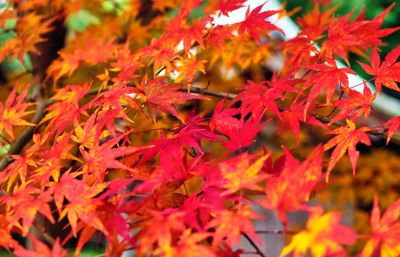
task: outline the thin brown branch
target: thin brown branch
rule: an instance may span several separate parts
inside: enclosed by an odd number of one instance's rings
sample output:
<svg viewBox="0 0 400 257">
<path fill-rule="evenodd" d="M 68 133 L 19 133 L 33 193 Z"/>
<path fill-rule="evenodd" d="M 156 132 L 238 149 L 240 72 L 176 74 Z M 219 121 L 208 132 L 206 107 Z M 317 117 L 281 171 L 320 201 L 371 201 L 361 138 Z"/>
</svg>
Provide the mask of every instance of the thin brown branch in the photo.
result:
<svg viewBox="0 0 400 257">
<path fill-rule="evenodd" d="M 35 223 L 34 223 L 31 228 L 31 232 L 37 235 L 38 235 L 42 236 L 45 241 L 50 245 L 54 245 L 56 241 L 51 235 L 46 232 L 44 228 L 39 228 L 37 224 Z"/>
<path fill-rule="evenodd" d="M 215 97 L 220 98 L 234 99 L 237 95 L 233 93 L 218 92 L 210 91 L 211 90 L 195 87 L 190 87 L 190 92 L 193 93 Z M 186 89 L 182 89 L 181 91 L 187 91 Z"/>
<path fill-rule="evenodd" d="M 262 257 L 267 257 L 260 249 L 256 243 L 245 233 L 242 233 L 242 234 L 248 241 L 253 247 L 258 255 Z"/>
<path fill-rule="evenodd" d="M 298 231 L 278 230 L 256 230 L 258 231 L 254 231 L 258 234 L 262 234 L 275 235 L 290 234 L 290 235 L 298 233 Z"/>
</svg>

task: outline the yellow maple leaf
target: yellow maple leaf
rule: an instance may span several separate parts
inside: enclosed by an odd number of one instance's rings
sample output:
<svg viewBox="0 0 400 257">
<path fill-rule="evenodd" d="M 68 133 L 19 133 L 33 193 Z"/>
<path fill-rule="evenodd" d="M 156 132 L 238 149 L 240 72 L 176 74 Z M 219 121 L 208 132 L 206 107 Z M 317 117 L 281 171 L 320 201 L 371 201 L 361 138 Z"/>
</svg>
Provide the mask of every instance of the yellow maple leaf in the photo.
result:
<svg viewBox="0 0 400 257">
<path fill-rule="evenodd" d="M 336 212 L 330 212 L 322 215 L 322 209 L 316 209 L 311 215 L 307 223 L 306 229 L 300 232 L 294 236 L 290 244 L 284 247 L 279 257 L 283 257 L 292 252 L 292 257 L 301 257 L 306 256 L 309 251 L 311 252 L 313 257 L 333 256 L 335 254 L 345 253 L 342 244 L 354 244 L 356 235 L 353 230 L 349 227 L 340 224 L 340 213 Z"/>
</svg>

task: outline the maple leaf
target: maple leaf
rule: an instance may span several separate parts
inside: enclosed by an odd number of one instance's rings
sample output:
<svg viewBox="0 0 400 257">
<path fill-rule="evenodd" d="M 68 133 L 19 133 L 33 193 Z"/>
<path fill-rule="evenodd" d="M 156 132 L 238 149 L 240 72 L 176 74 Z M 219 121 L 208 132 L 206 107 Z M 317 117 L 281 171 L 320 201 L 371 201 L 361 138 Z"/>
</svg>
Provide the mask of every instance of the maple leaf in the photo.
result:
<svg viewBox="0 0 400 257">
<path fill-rule="evenodd" d="M 165 69 L 167 72 L 173 70 L 174 67 L 172 62 L 170 61 L 173 60 L 179 56 L 170 46 L 166 47 L 161 44 L 161 39 L 159 40 L 154 40 L 151 45 L 140 50 L 140 55 L 143 59 L 147 58 L 151 58 L 150 59 L 149 65 L 153 63 L 153 69 L 155 74 L 161 70 L 161 69 Z"/>
<path fill-rule="evenodd" d="M 99 136 L 100 132 L 95 124 L 96 115 L 91 115 L 85 123 L 83 129 L 78 123 L 75 127 L 75 135 L 72 136 L 71 139 L 89 149 L 93 147 L 96 144 L 94 143 L 98 144 Z"/>
<path fill-rule="evenodd" d="M 364 119 L 368 117 L 371 111 L 371 106 L 376 97 L 376 93 L 372 95 L 371 91 L 364 82 L 364 88 L 363 93 L 353 90 L 348 91 L 348 98 L 341 99 L 335 102 L 333 106 L 342 108 L 338 114 L 333 118 L 331 120 L 329 124 L 332 124 L 337 121 L 341 120 L 345 118 L 347 119 L 354 120 L 363 115 L 364 115 Z"/>
<path fill-rule="evenodd" d="M 276 14 L 282 12 L 279 10 L 275 10 L 261 11 L 264 5 L 261 5 L 253 9 L 250 13 L 250 7 L 248 7 L 245 20 L 239 24 L 238 32 L 239 36 L 247 31 L 250 35 L 253 38 L 260 44 L 262 44 L 260 38 L 261 34 L 264 35 L 271 31 L 277 30 L 283 34 L 285 33 L 282 30 L 273 24 L 266 20 L 269 17 Z"/>
<path fill-rule="evenodd" d="M 196 22 L 190 26 L 186 28 L 182 28 L 178 33 L 179 34 L 175 34 L 175 32 L 171 32 L 176 36 L 181 35 L 178 42 L 182 40 L 184 47 L 186 53 L 190 53 L 189 52 L 195 43 L 202 47 L 203 45 L 203 32 L 205 28 L 205 24 L 207 23 L 209 19 L 207 17 L 206 19 L 202 19 Z"/>
<path fill-rule="evenodd" d="M 314 74 L 305 82 L 304 87 L 308 87 L 312 86 L 310 91 L 308 95 L 306 106 L 304 110 L 304 118 L 305 118 L 309 107 L 314 99 L 318 97 L 322 90 L 326 90 L 326 102 L 328 105 L 331 101 L 338 86 L 344 87 L 344 90 L 347 91 L 349 87 L 348 78 L 347 74 L 357 74 L 349 68 L 338 68 L 335 62 L 329 62 L 325 63 L 312 65 L 309 68 L 314 71 L 318 72 Z"/>
<path fill-rule="evenodd" d="M 75 70 L 81 66 L 81 58 L 78 56 L 73 55 L 60 51 L 59 53 L 60 59 L 53 61 L 49 67 L 48 66 L 47 72 L 48 76 L 52 76 L 54 78 L 55 82 L 59 80 L 61 77 L 67 75 L 67 76 L 71 76 Z"/>
<path fill-rule="evenodd" d="M 306 35 L 309 40 L 317 40 L 321 38 L 323 33 L 326 29 L 329 24 L 333 14 L 338 9 L 338 5 L 327 10 L 321 13 L 320 6 L 316 4 L 312 10 L 304 15 L 297 20 L 302 28 L 301 35 Z"/>
<path fill-rule="evenodd" d="M 365 55 L 364 52 L 369 48 L 375 48 L 382 44 L 380 38 L 388 35 L 398 30 L 399 28 L 380 29 L 384 19 L 388 12 L 393 8 L 394 4 L 392 4 L 383 12 L 372 20 L 368 21 L 364 20 L 364 12 L 362 12 L 356 21 L 348 22 L 349 17 L 354 13 L 354 9 L 349 13 L 335 22 L 333 19 L 328 27 L 328 38 L 321 46 L 321 52 L 325 54 L 329 59 L 333 59 L 336 54 L 344 59 L 348 66 L 350 66 L 347 57 L 347 52 L 352 51 L 359 54 Z"/>
<path fill-rule="evenodd" d="M 13 183 L 17 181 L 17 177 L 18 178 L 23 186 L 25 185 L 28 172 L 28 165 L 31 166 L 36 166 L 36 165 L 33 159 L 24 157 L 19 155 L 11 155 L 11 156 L 14 160 L 14 162 L 12 163 L 5 169 L 0 173 L 0 179 L 1 183 L 3 183 L 7 181 L 7 184 L 6 191 L 9 192 Z"/>
<path fill-rule="evenodd" d="M 270 173 L 274 170 L 272 167 L 264 170 L 273 175 L 267 177 L 265 190 L 267 198 L 260 201 L 261 205 L 268 209 L 274 209 L 278 211 L 278 216 L 283 223 L 287 225 L 288 221 L 285 214 L 289 211 L 304 210 L 308 208 L 305 204 L 308 200 L 313 189 L 320 180 L 322 176 L 322 158 L 323 150 L 321 146 L 319 146 L 312 152 L 304 162 L 300 162 L 294 158 L 290 152 L 285 147 L 284 164 L 282 167 L 280 161 L 276 161 L 275 166 L 276 172 Z"/>
<path fill-rule="evenodd" d="M 16 257 L 66 257 L 67 255 L 67 251 L 63 250 L 61 246 L 59 238 L 56 239 L 52 249 L 49 249 L 47 245 L 41 242 L 35 238 L 31 236 L 32 243 L 33 241 L 34 250 L 19 249 L 13 252 L 13 255 L 14 253 Z"/>
<path fill-rule="evenodd" d="M 13 140 L 14 136 L 13 131 L 13 126 L 34 126 L 35 124 L 26 121 L 22 118 L 34 112 L 35 111 L 26 111 L 26 109 L 35 103 L 30 103 L 24 102 L 27 93 L 28 87 L 26 87 L 24 91 L 19 95 L 17 96 L 16 90 L 17 86 L 14 86 L 5 103 L 0 102 L 0 114 L 1 112 L 0 121 L 0 134 L 4 130 Z"/>
<path fill-rule="evenodd" d="M 304 66 L 307 67 L 312 64 L 317 60 L 319 51 L 311 40 L 303 36 L 298 35 L 294 38 L 290 39 L 287 41 L 282 43 L 284 46 L 283 52 L 287 57 L 285 61 L 285 67 L 292 67 L 295 69 L 297 69 Z"/>
<path fill-rule="evenodd" d="M 332 153 L 330 158 L 326 175 L 326 180 L 328 180 L 330 173 L 336 164 L 339 160 L 345 153 L 347 150 L 352 166 L 353 174 L 355 174 L 356 168 L 356 164 L 359 154 L 360 153 L 356 150 L 356 146 L 359 142 L 367 145 L 371 144 L 369 136 L 366 132 L 370 131 L 372 129 L 365 127 L 359 128 L 357 129 L 355 124 L 350 120 L 346 119 L 347 126 L 337 128 L 330 133 L 338 135 L 328 141 L 324 146 L 325 151 L 335 147 Z"/>
<path fill-rule="evenodd" d="M 303 102 L 295 103 L 297 102 L 292 102 L 292 103 L 289 108 L 290 109 L 283 110 L 281 113 L 282 121 L 280 125 L 280 127 L 284 127 L 287 123 L 294 134 L 296 138 L 296 144 L 299 145 L 300 141 L 300 123 L 303 122 L 307 123 L 308 124 L 320 126 L 320 127 L 325 128 L 326 126 L 314 117 L 310 115 L 307 117 L 305 121 L 304 121 L 304 117 L 305 103 Z"/>
<path fill-rule="evenodd" d="M 77 235 L 78 219 L 82 221 L 86 224 L 102 232 L 106 235 L 109 235 L 103 224 L 96 214 L 96 209 L 97 205 L 95 201 L 90 201 L 86 199 L 79 202 L 72 202 L 65 205 L 60 215 L 59 221 L 66 216 L 67 216 L 69 223 L 71 226 L 72 232 L 75 237 Z"/>
<path fill-rule="evenodd" d="M 41 151 L 38 155 L 43 158 L 37 162 L 37 167 L 32 173 L 32 178 L 37 179 L 43 185 L 48 182 L 50 176 L 54 181 L 58 181 L 61 171 L 62 166 L 61 164 L 61 160 L 66 160 L 77 159 L 69 153 L 70 149 L 74 146 L 70 142 L 70 133 L 64 133 L 56 139 L 51 148 Z"/>
<path fill-rule="evenodd" d="M 54 18 L 49 19 L 45 19 L 43 16 L 33 12 L 29 12 L 22 16 L 17 19 L 16 33 L 16 37 L 13 38 L 5 42 L 1 49 L 0 54 L 0 61 L 4 60 L 4 58 L 9 57 L 13 58 L 18 58 L 21 64 L 24 64 L 24 55 L 26 52 L 33 53 L 39 55 L 41 54 L 36 47 L 37 44 L 46 40 L 42 35 L 45 34 L 53 29 L 51 25 L 54 19 Z"/>
<path fill-rule="evenodd" d="M 54 78 L 55 82 L 63 76 L 69 76 L 80 67 L 85 63 L 92 65 L 100 64 L 105 62 L 110 59 L 116 51 L 116 47 L 114 44 L 114 40 L 109 38 L 104 37 L 100 38 L 96 37 L 97 38 L 90 38 L 85 42 L 81 42 L 81 44 L 75 48 L 70 52 L 64 49 L 59 52 L 60 58 L 51 63 L 47 71 L 48 75 Z"/>
<path fill-rule="evenodd" d="M 206 73 L 205 70 L 204 66 L 205 60 L 196 60 L 196 58 L 192 56 L 188 58 L 180 58 L 176 61 L 178 64 L 176 70 L 178 74 L 174 82 L 179 83 L 185 79 L 189 85 L 191 84 L 193 79 L 197 72 L 200 72 L 204 74 Z"/>
<path fill-rule="evenodd" d="M 276 100 L 282 98 L 282 91 L 276 90 L 276 88 L 269 88 L 265 86 L 266 81 L 260 83 L 256 83 L 249 80 L 242 90 L 234 99 L 232 104 L 241 101 L 242 103 L 240 108 L 241 110 L 241 115 L 242 119 L 248 115 L 246 114 L 252 113 L 252 117 L 256 117 L 268 110 L 270 111 L 280 119 L 280 112 Z"/>
<path fill-rule="evenodd" d="M 207 229 L 214 228 L 215 230 L 213 237 L 213 246 L 217 246 L 225 239 L 229 245 L 235 245 L 239 243 L 240 239 L 241 233 L 245 233 L 258 242 L 261 242 L 261 240 L 257 235 L 254 230 L 252 222 L 253 219 L 259 219 L 263 217 L 253 212 L 249 206 L 246 205 L 244 206 L 237 207 L 237 210 L 226 210 L 218 211 L 214 214 L 215 218 L 210 221 L 207 225 Z M 237 224 L 234 226 L 228 225 L 230 224 Z"/>
<path fill-rule="evenodd" d="M 393 118 L 387 121 L 384 125 L 384 127 L 387 127 L 388 131 L 387 139 L 386 144 L 388 144 L 390 140 L 393 136 L 396 131 L 400 128 L 400 116 Z"/>
<path fill-rule="evenodd" d="M 160 111 L 172 114 L 174 116 L 178 119 L 181 120 L 173 104 L 181 104 L 189 100 L 198 99 L 204 99 L 204 97 L 199 95 L 194 95 L 187 93 L 178 91 L 183 87 L 179 84 L 167 84 L 163 78 L 157 78 L 149 81 L 143 80 L 140 85 L 137 85 L 137 87 L 140 91 L 136 92 L 144 96 L 143 103 L 146 106 L 150 116 L 154 122 L 156 121 L 157 111 Z"/>
<path fill-rule="evenodd" d="M 294 236 L 290 244 L 284 247 L 280 254 L 280 257 L 286 256 L 291 252 L 293 257 L 303 257 L 308 256 L 306 252 L 311 251 L 312 257 L 337 256 L 335 255 L 345 254 L 345 251 L 341 244 L 352 245 L 356 239 L 356 235 L 352 228 L 340 224 L 340 213 L 336 212 L 330 212 L 322 215 L 322 209 L 318 209 L 313 211 L 307 222 L 306 229 L 295 235 Z"/>
<path fill-rule="evenodd" d="M 396 82 L 400 82 L 400 74 L 399 76 L 400 63 L 396 61 L 400 55 L 400 46 L 398 46 L 386 55 L 384 62 L 383 60 L 382 64 L 380 58 L 378 51 L 374 48 L 371 52 L 370 66 L 361 62 L 358 62 L 365 71 L 369 74 L 375 76 L 375 85 L 378 92 L 382 92 L 382 85 L 393 90 L 400 91 L 400 89 L 396 83 Z"/>
<path fill-rule="evenodd" d="M 228 16 L 229 14 L 229 13 L 242 7 L 245 2 L 245 0 L 220 0 L 217 7 L 220 12 L 218 15 L 220 16 L 223 15 Z"/>
<path fill-rule="evenodd" d="M 32 225 L 37 213 L 40 213 L 46 217 L 51 223 L 55 222 L 48 202 L 50 202 L 52 198 L 50 195 L 50 191 L 44 191 L 44 192 L 39 189 L 35 188 L 31 185 L 17 187 L 16 185 L 13 190 L 13 195 L 6 195 L 1 198 L 1 202 L 5 203 L 5 207 L 7 212 L 12 212 L 12 216 L 9 223 L 19 227 L 22 231 L 22 235 L 25 236 L 28 234 L 29 230 Z M 22 225 L 18 224 L 20 219 L 22 220 Z"/>
<path fill-rule="evenodd" d="M 363 250 L 361 254 L 362 257 L 370 257 L 374 256 L 389 257 L 399 256 L 400 254 L 400 199 L 391 204 L 382 216 L 379 208 L 378 199 L 377 195 L 375 195 L 373 209 L 371 215 L 370 221 L 371 225 L 371 234 L 369 239 L 365 245 Z"/>
<path fill-rule="evenodd" d="M 166 33 L 161 37 L 163 44 L 167 43 L 171 45 L 175 46 L 182 43 L 186 54 L 188 54 L 193 46 L 196 45 L 203 46 L 203 33 L 206 29 L 206 24 L 212 19 L 207 16 L 200 19 L 195 20 L 189 25 L 187 21 L 188 17 L 190 13 L 188 7 L 183 7 L 185 8 L 181 8 L 175 18 L 165 25 Z M 197 3 L 194 4 L 197 5 Z"/>
<path fill-rule="evenodd" d="M 2 214 L 1 216 L 0 214 L 0 247 L 1 247 L 7 250 L 17 249 L 17 250 L 21 248 L 22 246 L 15 240 L 11 234 L 10 227 L 9 219 L 6 215 Z"/>
<path fill-rule="evenodd" d="M 48 107 L 46 109 L 46 114 L 44 118 L 40 121 L 39 125 L 43 124 L 48 121 L 50 121 L 46 128 L 46 132 L 51 134 L 55 133 L 58 135 L 67 129 L 66 128 L 72 124 L 77 124 L 82 112 L 84 112 L 87 106 L 81 107 L 79 106 L 79 102 L 87 93 L 90 87 L 89 83 L 85 83 L 83 86 L 73 85 L 69 85 L 59 90 L 52 98 L 52 101 L 58 101 L 53 103 Z"/>
<path fill-rule="evenodd" d="M 113 147 L 121 141 L 125 136 L 123 133 L 121 136 L 113 138 L 100 145 L 97 144 L 88 150 L 84 149 L 83 145 L 80 146 L 79 149 L 83 157 L 86 162 L 82 167 L 83 171 L 85 175 L 92 174 L 100 181 L 104 181 L 105 171 L 107 169 L 116 168 L 126 170 L 131 170 L 130 168 L 115 159 L 120 157 L 134 153 L 137 149 L 133 147 L 125 146 Z"/>
<path fill-rule="evenodd" d="M 175 131 L 176 133 L 173 137 L 167 138 L 162 134 L 160 140 L 155 140 L 151 142 L 151 146 L 138 151 L 144 153 L 140 161 L 137 165 L 141 165 L 149 160 L 158 154 L 160 162 L 159 168 L 154 171 L 152 178 L 135 188 L 139 191 L 148 191 L 148 187 L 153 187 L 158 183 L 164 184 L 168 182 L 174 183 L 181 183 L 187 179 L 188 174 L 191 164 L 187 163 L 186 158 L 187 150 L 185 146 L 191 147 L 196 151 L 200 153 L 200 157 L 205 153 L 201 145 L 201 141 L 219 141 L 218 137 L 211 133 L 207 125 L 202 124 L 203 119 L 197 116 L 189 118 L 186 124 Z"/>
<path fill-rule="evenodd" d="M 253 157 L 246 154 L 242 154 L 235 158 L 224 162 L 220 163 L 219 167 L 225 181 L 224 184 L 225 189 L 224 194 L 231 194 L 243 189 L 254 190 L 261 190 L 262 188 L 256 184 L 266 178 L 260 172 L 265 160 L 269 158 L 269 154 L 263 156 L 259 158 L 252 163 Z"/>
<path fill-rule="evenodd" d="M 216 26 L 211 29 L 207 38 L 205 38 L 205 45 L 208 46 L 213 46 L 220 49 L 224 49 L 225 41 L 230 39 L 234 36 L 233 35 L 232 33 L 234 26 L 226 26 L 219 25 L 217 26 Z M 212 60 L 210 66 L 214 66 L 212 64 L 214 63 Z"/>
<path fill-rule="evenodd" d="M 128 87 L 123 84 L 117 84 L 113 86 L 106 91 L 100 94 L 86 105 L 80 108 L 83 110 L 90 108 L 97 107 L 96 111 L 92 115 L 95 120 L 95 124 L 93 125 L 95 128 L 95 140 L 99 139 L 103 132 L 103 136 L 107 133 L 102 129 L 107 128 L 108 132 L 116 138 L 115 123 L 115 119 L 118 118 L 122 119 L 127 122 L 131 123 L 132 121 L 125 112 L 127 105 L 137 110 L 142 108 L 139 102 L 140 95 L 137 94 L 137 89 L 133 87 Z"/>
<path fill-rule="evenodd" d="M 202 241 L 211 235 L 210 233 L 193 233 L 188 229 L 187 229 L 183 232 L 182 236 L 182 240 L 179 241 L 176 247 L 176 252 L 174 256 L 181 257 L 191 256 L 194 257 L 217 257 L 217 256 L 209 247 L 205 246 L 203 246 Z"/>
<path fill-rule="evenodd" d="M 253 143 L 254 139 L 259 132 L 269 121 L 261 122 L 263 116 L 263 113 L 254 118 L 251 118 L 248 119 L 244 122 L 242 127 L 238 128 L 233 128 L 228 132 L 227 136 L 229 137 L 229 141 L 224 142 L 223 145 L 230 151 L 228 152 L 233 152 L 241 148 L 247 147 Z"/>
<path fill-rule="evenodd" d="M 104 190 L 108 186 L 104 183 L 98 183 L 92 186 L 88 186 L 85 180 L 80 180 L 76 178 L 81 173 L 73 173 L 72 174 L 70 170 L 61 175 L 60 181 L 50 182 L 47 185 L 51 186 L 49 190 L 53 191 L 55 205 L 60 213 L 63 207 L 64 199 L 71 203 L 78 203 L 82 201 L 89 201 Z"/>
<path fill-rule="evenodd" d="M 173 246 L 173 241 L 178 239 L 173 235 L 178 233 L 175 232 L 179 232 L 180 235 L 185 229 L 183 223 L 179 221 L 183 214 L 183 213 L 170 210 L 162 212 L 150 211 L 151 219 L 148 221 L 143 223 L 139 232 L 135 235 L 134 239 L 140 242 L 139 247 L 137 251 L 138 256 L 143 256 L 151 250 L 149 249 L 155 249 L 151 251 L 156 254 L 171 257 L 173 257 L 176 250 Z"/>
<path fill-rule="evenodd" d="M 240 113 L 239 109 L 233 108 L 224 108 L 224 106 L 225 100 L 221 100 L 217 105 L 214 110 L 213 116 L 212 117 L 210 121 L 210 128 L 213 133 L 215 129 L 226 135 L 229 135 L 232 130 L 237 130 L 242 127 L 243 123 L 242 121 L 234 117 L 236 115 L 240 114 Z"/>
<path fill-rule="evenodd" d="M 86 224 L 96 229 L 101 231 L 108 236 L 108 232 L 99 218 L 97 212 L 97 208 L 100 203 L 95 197 L 105 189 L 107 185 L 104 183 L 98 183 L 88 186 L 85 181 L 75 178 L 81 174 L 77 173 L 71 173 L 68 171 L 62 175 L 59 181 L 48 183 L 52 186 L 49 188 L 53 191 L 54 199 L 57 208 L 60 213 L 59 220 L 63 219 L 66 215 L 72 230 L 72 234 L 76 237 L 78 228 L 83 228 L 78 225 L 78 219 L 82 221 Z M 64 205 L 64 199 L 68 200 L 68 203 Z"/>
</svg>

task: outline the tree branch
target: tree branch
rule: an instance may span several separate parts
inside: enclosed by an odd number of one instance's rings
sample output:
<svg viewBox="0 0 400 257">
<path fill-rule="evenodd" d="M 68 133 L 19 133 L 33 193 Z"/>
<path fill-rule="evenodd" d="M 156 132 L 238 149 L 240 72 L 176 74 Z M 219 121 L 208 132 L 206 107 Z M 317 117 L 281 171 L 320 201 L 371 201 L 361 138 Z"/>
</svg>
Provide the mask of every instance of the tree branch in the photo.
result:
<svg viewBox="0 0 400 257">
<path fill-rule="evenodd" d="M 191 87 L 191 92 L 204 95 L 221 98 L 233 99 L 238 95 L 233 93 L 215 92 L 209 90 L 196 87 Z M 366 132 L 367 134 L 379 137 L 387 137 L 387 134 L 385 130 L 381 129 L 373 129 Z M 328 124 L 331 122 L 331 118 L 327 116 L 315 115 L 313 115 L 316 119 L 323 123 Z M 391 141 L 395 142 L 400 145 L 400 136 L 396 135 L 392 135 Z M 331 124 L 337 126 L 344 126 L 347 125 L 343 122 L 335 122 Z M 180 90 L 183 91 L 187 91 L 184 89 Z"/>
<path fill-rule="evenodd" d="M 290 234 L 290 235 L 298 233 L 298 231 L 294 231 L 280 230 L 256 230 L 258 231 L 254 231 L 258 234 L 262 234 L 275 235 Z"/>
<path fill-rule="evenodd" d="M 217 92 L 211 91 L 210 90 L 197 87 L 190 87 L 190 92 L 214 97 L 221 98 L 233 99 L 238 95 L 233 93 Z M 181 89 L 181 91 L 187 92 L 187 90 L 185 89 Z"/>
<path fill-rule="evenodd" d="M 257 245 L 246 233 L 242 233 L 242 234 L 248 241 L 253 247 L 258 255 L 262 257 L 267 257 L 260 249 Z"/>
</svg>

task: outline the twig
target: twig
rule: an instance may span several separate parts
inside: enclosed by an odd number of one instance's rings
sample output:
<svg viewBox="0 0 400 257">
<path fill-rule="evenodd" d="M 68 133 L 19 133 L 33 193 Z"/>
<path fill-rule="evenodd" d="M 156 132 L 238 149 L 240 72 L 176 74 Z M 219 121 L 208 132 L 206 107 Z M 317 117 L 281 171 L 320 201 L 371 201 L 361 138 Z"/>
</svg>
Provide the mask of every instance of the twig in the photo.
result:
<svg viewBox="0 0 400 257">
<path fill-rule="evenodd" d="M 256 230 L 258 231 L 254 231 L 258 234 L 262 234 L 277 235 L 288 234 L 292 234 L 290 235 L 298 233 L 297 231 L 278 230 Z"/>
<path fill-rule="evenodd" d="M 53 246 L 55 244 L 56 240 L 50 235 L 44 230 L 46 229 L 40 229 L 36 226 L 38 225 L 34 223 L 31 227 L 32 232 L 38 234 L 36 235 L 41 235 L 46 242 Z"/>
<path fill-rule="evenodd" d="M 238 95 L 233 93 L 217 92 L 211 91 L 207 89 L 204 89 L 196 87 L 191 87 L 190 90 L 193 93 L 195 93 L 210 96 L 220 98 L 234 99 L 234 98 Z M 187 90 L 185 89 L 181 89 L 181 91 L 187 92 Z"/>
<path fill-rule="evenodd" d="M 242 235 L 246 238 L 256 251 L 257 254 L 262 257 L 267 257 L 259 248 L 255 242 L 245 233 L 242 233 Z"/>
</svg>

